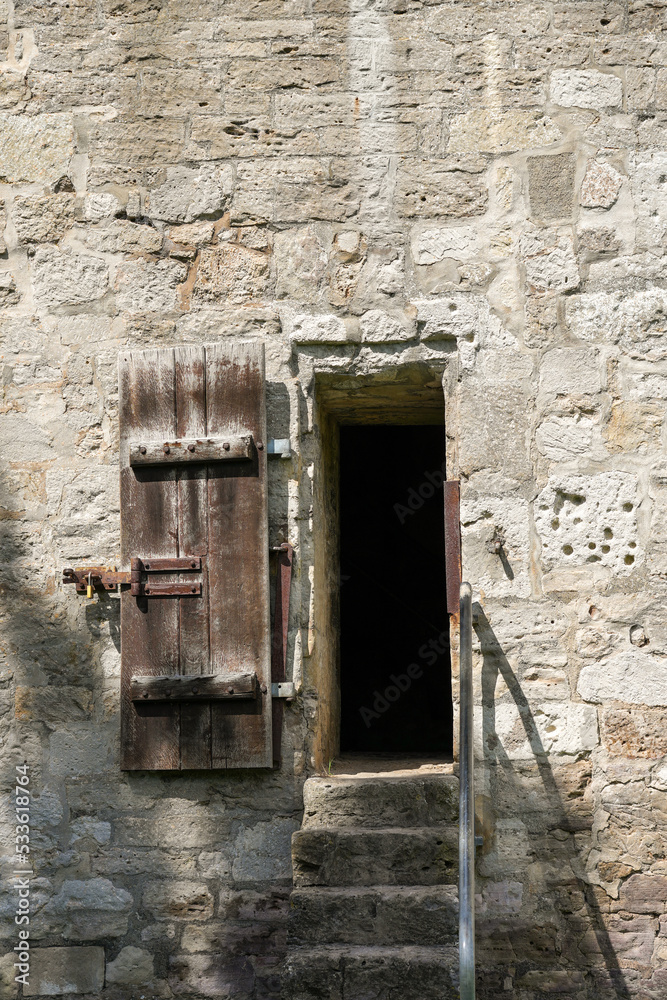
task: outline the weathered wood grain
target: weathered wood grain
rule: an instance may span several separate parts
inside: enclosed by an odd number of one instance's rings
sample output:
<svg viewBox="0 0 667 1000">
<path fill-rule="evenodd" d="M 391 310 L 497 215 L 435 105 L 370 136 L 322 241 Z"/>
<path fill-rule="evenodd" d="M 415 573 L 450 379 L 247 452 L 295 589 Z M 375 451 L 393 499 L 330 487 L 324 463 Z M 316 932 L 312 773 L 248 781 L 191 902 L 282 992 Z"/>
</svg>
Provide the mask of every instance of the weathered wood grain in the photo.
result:
<svg viewBox="0 0 667 1000">
<path fill-rule="evenodd" d="M 257 675 L 253 672 L 210 675 L 202 674 L 170 675 L 160 676 L 132 676 L 130 690 L 132 699 L 136 701 L 205 701 L 213 699 L 228 700 L 256 698 L 257 692 Z"/>
<path fill-rule="evenodd" d="M 182 674 L 209 674 L 208 530 L 206 509 L 207 503 L 207 470 L 206 465 L 179 469 L 179 543 L 182 553 L 202 554 L 204 566 L 202 572 L 202 598 L 197 601 L 180 600 L 180 661 Z M 206 420 L 205 377 L 206 356 L 204 347 L 192 346 L 177 349 L 175 353 L 176 387 L 176 420 L 177 436 L 206 436 L 207 430 Z M 185 705 L 180 706 L 180 768 L 211 768 L 211 704 Z"/>
<path fill-rule="evenodd" d="M 126 567 L 136 555 L 146 559 L 178 557 L 178 489 L 174 470 L 163 468 L 134 470 L 129 464 L 129 441 L 148 432 L 167 437 L 176 435 L 174 404 L 175 380 L 174 354 L 173 350 L 121 352 L 119 375 L 121 509 L 121 557 Z M 126 592 L 121 597 L 121 766 L 125 769 L 171 769 L 179 767 L 179 707 L 166 703 L 135 705 L 130 695 L 130 682 L 139 662 L 145 674 L 161 675 L 178 673 L 179 667 L 179 599 L 137 598 Z M 163 583 L 174 578 L 164 575 Z"/>
<path fill-rule="evenodd" d="M 250 460 L 252 456 L 253 444 L 251 435 L 242 436 L 229 434 L 207 439 L 203 431 L 201 436 L 184 436 L 172 441 L 160 441 L 130 442 L 130 466 L 141 466 L 212 463 L 243 459 Z M 187 351 L 204 351 L 200 348 L 183 348 L 176 351 L 178 366 L 178 357 Z"/>
<path fill-rule="evenodd" d="M 233 673 L 251 664 L 258 676 L 259 692 L 256 702 L 216 703 L 212 706 L 212 765 L 225 768 L 266 767 L 272 766 L 267 507 L 266 426 L 263 347 L 255 343 L 227 342 L 207 347 L 207 433 L 214 436 L 231 429 L 238 434 L 252 433 L 255 447 L 252 461 L 209 466 L 208 485 L 210 619 L 211 668 L 214 673 Z"/>
</svg>

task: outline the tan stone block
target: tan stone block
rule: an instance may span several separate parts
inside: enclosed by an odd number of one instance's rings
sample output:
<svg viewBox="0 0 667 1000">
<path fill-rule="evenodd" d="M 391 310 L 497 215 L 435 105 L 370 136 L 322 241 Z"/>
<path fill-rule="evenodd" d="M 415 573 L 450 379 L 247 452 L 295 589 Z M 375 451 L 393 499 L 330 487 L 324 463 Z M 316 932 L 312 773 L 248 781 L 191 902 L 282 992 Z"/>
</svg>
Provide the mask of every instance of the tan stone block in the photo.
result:
<svg viewBox="0 0 667 1000">
<path fill-rule="evenodd" d="M 161 250 L 163 241 L 163 234 L 150 225 L 138 224 L 126 219 L 113 219 L 108 225 L 80 227 L 77 234 L 87 247 L 101 253 L 111 253 L 154 254 Z"/>
<path fill-rule="evenodd" d="M 625 16 L 625 5 L 619 0 L 579 0 L 575 5 L 568 3 L 559 3 L 554 6 L 553 27 L 559 32 L 565 30 L 579 33 L 593 33 L 597 35 L 605 33 L 617 33 L 623 31 Z"/>
<path fill-rule="evenodd" d="M 661 449 L 661 431 L 665 413 L 664 408 L 658 405 L 636 403 L 623 401 L 613 403 L 609 421 L 603 429 L 603 435 L 609 448 L 612 452 L 632 454 Z"/>
<path fill-rule="evenodd" d="M 86 688 L 69 686 L 59 687 L 50 686 L 36 687 L 17 686 L 15 693 L 15 717 L 22 721 L 58 722 L 65 723 L 69 721 L 83 721 L 91 717 L 93 706 L 93 698 L 92 691 Z"/>
<path fill-rule="evenodd" d="M 653 104 L 656 94 L 656 73 L 654 69 L 643 67 L 628 66 L 626 70 L 626 82 L 627 104 L 629 110 L 644 110 Z"/>
<path fill-rule="evenodd" d="M 270 274 L 270 257 L 264 252 L 254 250 L 234 242 L 230 242 L 218 246 L 203 249 L 200 258 L 194 288 L 195 295 L 204 299 L 223 300 L 238 304 L 263 298 L 268 286 Z"/>
<path fill-rule="evenodd" d="M 340 69 L 338 63 L 332 59 L 297 58 L 277 59 L 268 58 L 261 60 L 232 60 L 225 79 L 235 90 L 271 91 L 293 87 L 304 89 L 337 82 L 340 78 Z"/>
<path fill-rule="evenodd" d="M 147 885 L 143 894 L 143 905 L 158 919 L 205 920 L 213 916 L 214 902 L 213 897 L 204 883 L 184 882 L 167 880 L 160 882 L 152 882 Z"/>
<path fill-rule="evenodd" d="M 20 243 L 35 242 L 58 242 L 74 223 L 74 194 L 55 194 L 57 195 L 17 197 L 12 206 L 12 221 Z"/>
<path fill-rule="evenodd" d="M 529 192 L 531 215 L 544 219 L 552 219 L 568 217 L 572 215 L 574 193 L 575 156 L 569 153 L 562 153 L 553 155 L 528 157 L 527 161 L 529 181 Z"/>
<path fill-rule="evenodd" d="M 657 71 L 655 94 L 655 103 L 657 108 L 663 110 L 667 110 L 667 68 L 662 68 Z"/>
<path fill-rule="evenodd" d="M 0 180 L 7 183 L 28 182 L 39 182 L 51 185 L 68 172 L 71 157 L 74 151 L 74 134 L 71 114 L 42 114 L 29 117 L 0 114 L 0 132 L 2 139 L 0 146 Z"/>
<path fill-rule="evenodd" d="M 667 0 L 630 0 L 628 12 L 628 27 L 630 32 L 654 32 L 658 35 L 662 33 L 667 33 Z"/>
<path fill-rule="evenodd" d="M 118 178 L 118 167 L 153 167 L 157 164 L 178 162 L 181 157 L 185 134 L 185 123 L 184 119 L 162 118 L 147 118 L 136 121 L 119 118 L 102 122 L 93 131 L 90 138 L 89 152 L 92 159 L 103 160 L 113 165 L 113 177 Z"/>
<path fill-rule="evenodd" d="M 518 37 L 533 36 L 544 34 L 548 30 L 550 19 L 550 12 L 545 4 L 526 2 L 514 4 L 511 17 L 505 18 L 501 28 L 498 18 L 498 10 L 494 4 L 467 3 L 453 3 L 438 4 L 429 8 L 425 26 L 431 31 L 444 34 L 447 38 L 474 38 L 483 36 L 490 32 L 495 33 L 499 31 Z"/>
<path fill-rule="evenodd" d="M 396 184 L 396 207 L 399 215 L 406 218 L 423 216 L 428 217 L 468 217 L 484 214 L 488 203 L 488 190 L 485 178 L 476 162 L 471 163 L 471 170 L 465 162 L 460 163 L 454 159 L 437 160 L 428 162 L 409 158 L 400 164 Z"/>
<path fill-rule="evenodd" d="M 512 152 L 523 149 L 549 145 L 561 139 L 561 132 L 554 122 L 540 111 L 504 110 L 481 108 L 454 117 L 451 123 L 448 153 L 454 154 L 487 152 L 496 154 Z"/>
<path fill-rule="evenodd" d="M 603 744 L 610 754 L 634 758 L 659 758 L 667 755 L 667 735 L 664 724 L 664 713 L 662 709 L 641 708 L 639 709 L 608 709 L 601 713 L 601 732 Z"/>
<path fill-rule="evenodd" d="M 667 876 L 638 873 L 630 876 L 622 885 L 619 892 L 618 909 L 637 914 L 661 914 L 667 909 Z"/>
</svg>

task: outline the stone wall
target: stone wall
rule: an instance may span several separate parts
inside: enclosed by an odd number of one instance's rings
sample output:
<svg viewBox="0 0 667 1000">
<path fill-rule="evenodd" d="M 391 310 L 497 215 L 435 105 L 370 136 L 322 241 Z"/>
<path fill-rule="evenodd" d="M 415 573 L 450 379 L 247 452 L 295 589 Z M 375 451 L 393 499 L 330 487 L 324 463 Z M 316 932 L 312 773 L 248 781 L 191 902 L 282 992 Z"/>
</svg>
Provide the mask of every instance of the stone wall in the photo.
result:
<svg viewBox="0 0 667 1000">
<path fill-rule="evenodd" d="M 480 956 L 489 997 L 664 998 L 667 992 L 667 744 L 663 719 L 667 698 L 667 468 L 664 421 L 667 398 L 667 179 L 667 3 L 663 0 L 456 0 L 0 0 L 0 332 L 3 392 L 0 428 L 2 836 L 8 854 L 15 830 L 10 795 L 17 761 L 29 760 L 34 788 L 33 996 L 65 988 L 98 995 L 105 974 L 109 997 L 158 996 L 275 996 L 284 944 L 290 834 L 300 823 L 302 778 L 330 755 L 330 706 L 318 706 L 330 639 L 322 595 L 334 568 L 322 566 L 312 534 L 321 452 L 312 396 L 319 377 L 392 380 L 397 370 L 428 372 L 436 384 L 446 368 L 449 472 L 463 481 L 464 572 L 478 597 L 480 812 L 487 837 L 480 868 Z M 123 775 L 118 770 L 119 613 L 114 598 L 84 604 L 58 584 L 62 565 L 118 557 L 117 358 L 119 348 L 206 342 L 221 337 L 261 338 L 266 345 L 270 436 L 292 438 L 293 457 L 271 463 L 271 542 L 290 536 L 297 552 L 290 662 L 301 696 L 288 711 L 281 772 L 216 776 Z M 4 865 L 2 996 L 13 997 L 14 898 L 9 856 Z"/>
</svg>

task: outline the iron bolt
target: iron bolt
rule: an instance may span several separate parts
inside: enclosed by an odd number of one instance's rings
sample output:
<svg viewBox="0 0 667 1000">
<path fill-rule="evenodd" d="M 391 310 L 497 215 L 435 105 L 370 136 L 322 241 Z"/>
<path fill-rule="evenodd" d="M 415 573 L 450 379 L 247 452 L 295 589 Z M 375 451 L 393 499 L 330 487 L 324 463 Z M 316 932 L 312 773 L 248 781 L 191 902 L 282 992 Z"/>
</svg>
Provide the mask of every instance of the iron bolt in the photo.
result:
<svg viewBox="0 0 667 1000">
<path fill-rule="evenodd" d="M 190 452 L 194 452 L 195 450 L 195 445 L 191 443 L 191 444 L 188 445 L 188 449 Z"/>
<path fill-rule="evenodd" d="M 169 454 L 170 453 L 170 449 L 169 445 L 165 443 L 163 446 L 163 450 L 165 454 Z"/>
<path fill-rule="evenodd" d="M 195 686 L 193 689 L 192 688 L 193 694 L 198 694 L 199 690 L 199 688 Z"/>
<path fill-rule="evenodd" d="M 261 690 L 263 694 L 266 694 L 268 689 L 266 684 L 262 684 L 261 686 Z"/>
<path fill-rule="evenodd" d="M 230 443 L 228 442 L 224 442 L 223 444 L 223 448 L 225 451 L 229 451 L 230 449 Z"/>
<path fill-rule="evenodd" d="M 262 442 L 258 442 L 257 445 L 257 449 L 261 451 L 262 449 L 263 451 L 264 446 Z"/>
<path fill-rule="evenodd" d="M 146 454 L 147 450 L 146 446 L 141 446 L 140 449 L 140 453 L 142 454 Z"/>
<path fill-rule="evenodd" d="M 196 593 L 197 592 L 197 588 L 196 586 L 192 586 L 191 591 L 192 593 Z"/>
<path fill-rule="evenodd" d="M 228 694 L 233 695 L 234 693 L 234 688 L 232 687 L 230 687 L 226 690 L 228 690 Z"/>
</svg>

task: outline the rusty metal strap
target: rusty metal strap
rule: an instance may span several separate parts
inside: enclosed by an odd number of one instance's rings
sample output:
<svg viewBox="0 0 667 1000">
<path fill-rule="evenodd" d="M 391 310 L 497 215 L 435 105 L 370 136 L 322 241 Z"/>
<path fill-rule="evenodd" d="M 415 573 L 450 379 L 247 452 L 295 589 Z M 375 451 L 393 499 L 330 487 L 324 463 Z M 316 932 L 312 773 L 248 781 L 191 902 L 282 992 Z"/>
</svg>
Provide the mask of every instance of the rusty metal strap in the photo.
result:
<svg viewBox="0 0 667 1000">
<path fill-rule="evenodd" d="M 293 559 L 293 546 L 287 542 L 273 549 L 277 554 L 275 604 L 272 636 L 271 659 L 271 676 L 272 684 L 279 684 L 285 681 L 286 677 L 290 595 Z M 282 725 L 283 721 L 283 701 L 274 698 L 272 706 L 273 752 L 274 766 L 279 766 L 281 759 Z"/>
<path fill-rule="evenodd" d="M 461 576 L 461 543 L 460 520 L 460 484 L 459 480 L 444 481 L 444 511 L 447 610 L 448 614 L 458 615 L 459 611 Z"/>
</svg>

